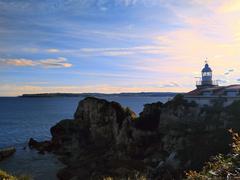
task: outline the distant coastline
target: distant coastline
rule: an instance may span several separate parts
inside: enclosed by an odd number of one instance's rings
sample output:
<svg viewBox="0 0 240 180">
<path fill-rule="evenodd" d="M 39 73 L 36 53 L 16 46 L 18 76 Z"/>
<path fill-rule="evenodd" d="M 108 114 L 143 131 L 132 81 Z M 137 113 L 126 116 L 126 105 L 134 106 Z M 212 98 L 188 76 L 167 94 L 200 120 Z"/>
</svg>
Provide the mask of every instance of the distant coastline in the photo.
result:
<svg viewBox="0 0 240 180">
<path fill-rule="evenodd" d="M 174 92 L 141 92 L 137 93 L 114 93 L 110 94 L 100 93 L 48 93 L 30 94 L 24 94 L 18 97 L 53 97 L 84 97 L 95 96 L 99 97 L 116 96 L 121 96 L 123 97 L 132 96 L 130 97 L 135 96 L 141 97 L 142 96 L 157 97 L 162 96 L 160 97 L 174 96 L 180 93 Z"/>
</svg>

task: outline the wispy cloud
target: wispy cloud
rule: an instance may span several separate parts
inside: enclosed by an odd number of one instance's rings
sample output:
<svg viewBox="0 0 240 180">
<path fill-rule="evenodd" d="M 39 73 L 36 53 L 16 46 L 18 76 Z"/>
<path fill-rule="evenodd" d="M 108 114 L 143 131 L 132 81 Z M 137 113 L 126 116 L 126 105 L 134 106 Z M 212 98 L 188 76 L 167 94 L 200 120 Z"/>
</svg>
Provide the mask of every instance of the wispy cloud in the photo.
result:
<svg viewBox="0 0 240 180">
<path fill-rule="evenodd" d="M 72 64 L 67 62 L 67 59 L 62 57 L 58 57 L 60 58 L 52 59 L 50 58 L 48 59 L 34 60 L 22 58 L 16 59 L 8 59 L 0 58 L 0 65 L 3 66 L 20 66 L 29 67 L 37 66 L 47 68 L 68 68 L 72 66 Z"/>
<path fill-rule="evenodd" d="M 236 0 L 222 0 L 218 1 L 210 0 L 100 0 L 78 0 L 38 1 L 34 4 L 29 1 L 8 1 L 0 0 L 0 57 L 29 57 L 27 58 L 0 58 L 0 67 L 11 66 L 17 67 L 66 68 L 75 64 L 74 71 L 63 72 L 66 79 L 59 80 L 59 76 L 53 75 L 49 85 L 54 84 L 53 88 L 38 84 L 23 84 L 23 82 L 30 82 L 29 76 L 31 69 L 11 68 L 0 68 L 4 76 L 0 76 L 0 80 L 6 82 L 12 82 L 12 71 L 24 71 L 23 75 L 18 77 L 20 84 L 5 89 L 15 89 L 19 92 L 55 92 L 59 91 L 66 92 L 91 92 L 95 91 L 102 92 L 133 91 L 179 91 L 190 90 L 195 87 L 194 76 L 199 77 L 201 69 L 204 64 L 205 57 L 209 58 L 209 63 L 213 70 L 214 79 L 220 79 L 223 84 L 236 83 L 239 78 L 240 56 L 239 52 L 240 46 L 240 27 L 239 18 L 240 2 Z M 63 73 L 56 70 L 43 74 L 41 70 L 36 72 L 39 81 L 48 81 L 50 73 Z M 83 84 L 83 86 L 77 86 L 73 83 Z M 61 57 L 51 59 L 45 57 Z M 68 86 L 63 84 L 73 84 Z"/>
<path fill-rule="evenodd" d="M 170 0 L 117 0 L 62 0 L 54 1 L 50 0 L 42 1 L 38 1 L 34 4 L 30 1 L 14 1 L 16 2 L 10 1 L 5 1 L 1 0 L 0 3 L 2 9 L 8 9 L 11 4 L 11 8 L 17 9 L 21 11 L 31 8 L 33 12 L 35 10 L 41 11 L 39 10 L 53 11 L 57 11 L 63 9 L 68 9 L 73 10 L 81 8 L 86 9 L 93 8 L 97 8 L 100 10 L 105 11 L 112 7 L 116 7 L 120 6 L 129 7 L 140 4 L 142 5 L 149 6 L 153 6 L 159 4 L 168 4 Z"/>
<path fill-rule="evenodd" d="M 56 59 L 49 59 L 41 60 L 39 61 L 40 65 L 42 65 L 44 67 L 50 68 L 54 68 L 63 67 L 68 68 L 72 66 L 72 64 L 68 63 L 66 58 L 60 57 Z"/>
<path fill-rule="evenodd" d="M 152 45 L 138 46 L 120 47 L 100 48 L 90 48 L 70 49 L 62 49 L 52 48 L 48 49 L 36 48 L 26 48 L 20 49 L 21 51 L 34 54 L 37 53 L 45 53 L 65 55 L 87 56 L 91 57 L 92 56 L 118 56 L 127 56 L 131 55 L 148 54 L 154 54 L 152 55 L 160 54 L 164 53 L 165 48 L 164 47 L 159 45 L 151 44 Z M 8 49 L 9 50 L 3 50 L 6 52 L 13 51 Z"/>
<path fill-rule="evenodd" d="M 153 54 L 160 53 L 162 48 L 163 47 L 156 46 L 150 45 L 152 46 L 139 46 L 123 48 L 83 48 L 79 50 L 79 52 L 84 53 L 91 55 L 96 55 L 113 56 L 122 56 L 136 54 Z"/>
<path fill-rule="evenodd" d="M 175 6 L 171 5 L 171 10 L 174 12 L 181 22 L 183 26 L 167 32 L 160 32 L 158 36 L 155 37 L 157 43 L 160 48 L 159 54 L 165 55 L 165 59 L 168 63 L 181 64 L 177 69 L 181 70 L 183 72 L 187 72 L 182 68 L 186 67 L 190 70 L 197 65 L 201 67 L 205 57 L 209 57 L 209 63 L 216 68 L 214 68 L 214 75 L 217 76 L 223 74 L 226 68 L 236 67 L 240 67 L 240 60 L 239 62 L 240 55 L 238 50 L 240 47 L 240 33 L 239 35 L 240 25 L 238 22 L 239 17 L 239 13 L 236 9 L 240 10 L 240 2 L 235 0 L 211 1 L 201 1 L 197 0 L 192 2 L 192 8 L 188 10 Z M 233 73 L 230 70 L 227 74 Z"/>
<path fill-rule="evenodd" d="M 54 48 L 47 49 L 47 52 L 52 53 L 56 53 L 60 52 L 60 50 L 55 48 Z"/>
</svg>

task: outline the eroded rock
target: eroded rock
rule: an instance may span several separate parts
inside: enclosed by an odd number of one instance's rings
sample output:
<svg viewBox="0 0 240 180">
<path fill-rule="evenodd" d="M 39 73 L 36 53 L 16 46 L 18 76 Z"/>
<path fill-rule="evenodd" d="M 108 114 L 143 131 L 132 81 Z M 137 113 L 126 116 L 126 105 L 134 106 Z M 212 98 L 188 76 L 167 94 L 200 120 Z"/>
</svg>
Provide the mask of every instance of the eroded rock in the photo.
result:
<svg viewBox="0 0 240 180">
<path fill-rule="evenodd" d="M 124 108 L 118 103 L 90 97 L 80 101 L 73 119 L 67 119 L 61 121 L 51 128 L 52 139 L 41 143 L 31 140 L 30 146 L 34 147 L 41 151 L 45 152 L 47 149 L 57 154 L 62 162 L 66 164 L 66 168 L 59 171 L 58 176 L 61 179 L 102 179 L 105 177 L 113 177 L 116 179 L 126 178 L 135 179 L 143 178 L 150 179 L 182 179 L 184 175 L 184 171 L 190 169 L 199 169 L 209 157 L 220 152 L 224 153 L 229 151 L 228 145 L 231 139 L 227 133 L 227 129 L 232 126 L 240 129 L 239 123 L 235 118 L 239 116 L 235 108 L 215 108 L 206 107 L 202 108 L 198 107 L 193 103 L 187 103 L 182 97 L 178 96 L 165 104 L 159 102 L 146 105 L 143 111 L 138 118 L 129 108 Z"/>
</svg>

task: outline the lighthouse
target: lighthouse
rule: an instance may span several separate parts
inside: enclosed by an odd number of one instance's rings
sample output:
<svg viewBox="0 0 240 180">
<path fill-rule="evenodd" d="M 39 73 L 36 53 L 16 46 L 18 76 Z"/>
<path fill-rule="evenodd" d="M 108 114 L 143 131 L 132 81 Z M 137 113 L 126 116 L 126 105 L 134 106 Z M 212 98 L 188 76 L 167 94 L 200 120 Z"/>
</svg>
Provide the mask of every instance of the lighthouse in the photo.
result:
<svg viewBox="0 0 240 180">
<path fill-rule="evenodd" d="M 200 81 L 197 81 L 196 86 L 197 88 L 185 94 L 184 93 L 184 98 L 189 102 L 195 101 L 193 102 L 197 103 L 200 106 L 209 106 L 214 105 L 214 102 L 219 102 L 223 103 L 223 106 L 227 106 L 231 104 L 236 100 L 240 101 L 240 84 L 235 84 L 224 86 L 219 86 L 217 82 L 218 81 L 214 81 L 212 76 L 213 74 L 212 70 L 209 65 L 207 61 L 205 61 L 205 64 L 201 72 L 202 77 L 201 77 Z"/>
<path fill-rule="evenodd" d="M 214 81 L 212 79 L 212 70 L 208 64 L 207 60 L 206 62 L 205 60 L 205 64 L 201 72 L 201 74 L 202 76 L 200 81 L 197 81 L 196 85 L 197 89 L 207 88 L 212 87 L 218 86 L 218 84 Z"/>
</svg>

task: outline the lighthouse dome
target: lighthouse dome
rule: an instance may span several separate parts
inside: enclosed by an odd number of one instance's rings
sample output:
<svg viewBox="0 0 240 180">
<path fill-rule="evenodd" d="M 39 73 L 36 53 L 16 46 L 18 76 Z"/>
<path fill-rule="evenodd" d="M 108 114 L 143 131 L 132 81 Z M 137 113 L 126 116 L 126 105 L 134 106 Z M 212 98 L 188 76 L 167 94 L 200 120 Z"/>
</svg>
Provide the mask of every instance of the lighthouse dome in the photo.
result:
<svg viewBox="0 0 240 180">
<path fill-rule="evenodd" d="M 212 71 L 208 64 L 206 63 L 203 69 L 202 68 L 202 72 L 212 72 Z"/>
</svg>

